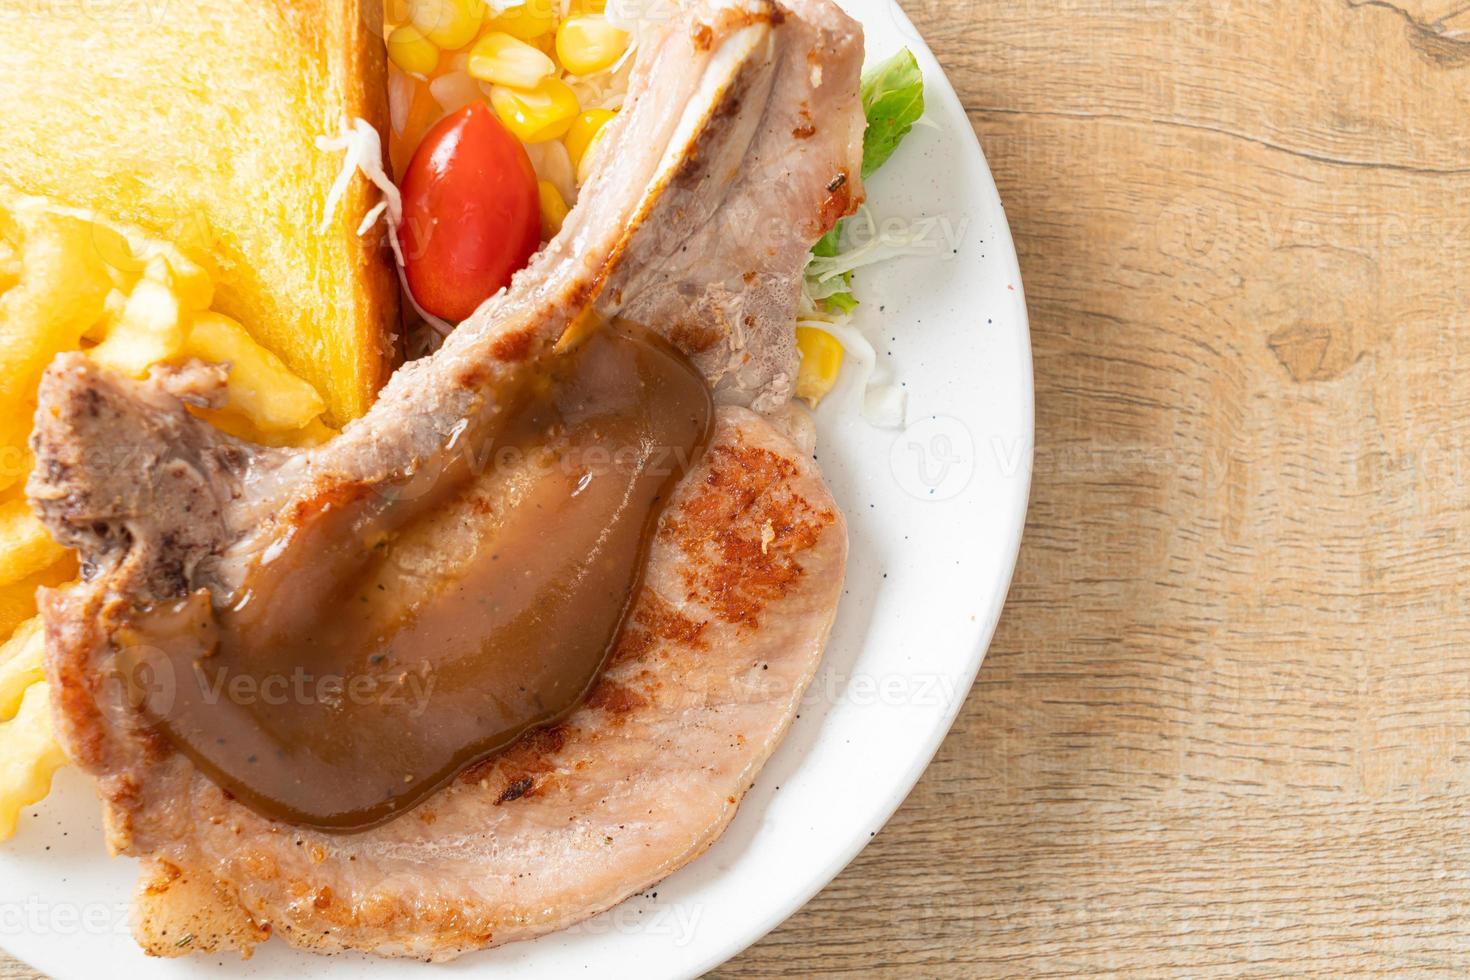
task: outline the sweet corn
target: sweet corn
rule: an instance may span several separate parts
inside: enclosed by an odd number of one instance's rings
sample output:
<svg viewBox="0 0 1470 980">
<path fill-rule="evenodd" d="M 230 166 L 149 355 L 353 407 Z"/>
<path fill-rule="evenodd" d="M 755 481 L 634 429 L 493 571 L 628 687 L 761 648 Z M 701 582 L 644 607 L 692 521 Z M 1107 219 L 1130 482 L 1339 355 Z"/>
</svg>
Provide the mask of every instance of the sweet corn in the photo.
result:
<svg viewBox="0 0 1470 980">
<path fill-rule="evenodd" d="M 844 356 L 842 345 L 831 334 L 819 329 L 808 327 L 798 327 L 796 333 L 797 344 L 801 357 L 795 395 L 814 407 L 834 389 Z"/>
<path fill-rule="evenodd" d="M 579 187 L 587 182 L 597 162 L 599 148 L 607 131 L 605 124 L 596 133 L 582 155 L 578 165 L 576 179 Z"/>
<path fill-rule="evenodd" d="M 543 241 L 549 241 L 559 233 L 566 218 L 569 213 L 569 209 L 563 197 L 554 185 L 547 181 L 538 181 L 541 216 L 541 232 Z"/>
<path fill-rule="evenodd" d="M 439 48 L 453 50 L 463 47 L 473 40 L 480 29 L 484 16 L 483 0 L 409 0 L 409 20 L 427 39 Z"/>
<path fill-rule="evenodd" d="M 405 72 L 421 76 L 428 76 L 436 69 L 439 58 L 439 48 L 417 28 L 410 24 L 406 24 L 393 30 L 387 39 L 387 49 L 388 55 L 393 64 Z"/>
<path fill-rule="evenodd" d="M 614 111 L 603 109 L 593 109 L 580 114 L 574 122 L 564 140 L 574 169 L 578 168 L 591 145 L 605 127 L 617 115 Z"/>
<path fill-rule="evenodd" d="M 567 84 L 556 78 L 546 78 L 533 89 L 520 89 L 497 85 L 491 89 L 491 103 L 500 119 L 514 135 L 524 143 L 537 143 L 561 138 L 569 131 L 580 110 L 575 94 Z"/>
<path fill-rule="evenodd" d="M 557 0 L 532 0 L 526 3 L 507 8 L 494 16 L 487 25 L 491 30 L 503 32 L 524 41 L 534 41 L 555 31 L 557 16 Z"/>
<path fill-rule="evenodd" d="M 629 38 L 628 33 L 614 26 L 602 16 L 571 17 L 558 28 L 556 38 L 556 51 L 562 66 L 572 74 L 583 75 L 601 71 L 613 65 L 627 49 Z"/>
<path fill-rule="evenodd" d="M 536 47 L 509 34 L 497 31 L 483 34 L 471 51 L 466 68 L 471 76 L 482 81 L 524 89 L 531 89 L 556 72 L 556 66 L 552 59 Z"/>
</svg>

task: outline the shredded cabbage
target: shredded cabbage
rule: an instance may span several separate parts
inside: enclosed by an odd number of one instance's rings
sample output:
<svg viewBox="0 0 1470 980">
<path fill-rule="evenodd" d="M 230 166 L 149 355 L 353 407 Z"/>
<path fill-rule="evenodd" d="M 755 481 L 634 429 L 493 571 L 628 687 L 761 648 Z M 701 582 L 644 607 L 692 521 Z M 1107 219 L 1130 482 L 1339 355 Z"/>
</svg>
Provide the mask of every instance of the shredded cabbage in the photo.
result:
<svg viewBox="0 0 1470 980">
<path fill-rule="evenodd" d="M 857 247 L 847 251 L 838 251 L 831 256 L 815 255 L 809 262 L 805 275 L 814 294 L 826 290 L 826 297 L 832 296 L 831 285 L 834 281 L 844 284 L 845 277 L 862 268 L 886 262 L 899 257 L 932 254 L 934 246 L 923 244 L 927 236 L 924 231 L 902 232 L 881 232 L 869 208 L 863 205 L 855 217 L 866 224 L 865 242 Z M 845 223 L 844 233 L 852 226 Z"/>
<path fill-rule="evenodd" d="M 797 326 L 822 330 L 835 338 L 859 368 L 863 418 L 881 428 L 902 428 L 907 408 L 906 393 L 886 377 L 871 343 L 856 326 L 852 315 L 859 303 L 851 290 L 854 272 L 898 257 L 932 253 L 923 231 L 881 233 L 868 207 L 861 207 L 856 218 L 842 221 L 817 243 L 805 272 Z M 924 85 L 916 57 L 906 49 L 864 74 L 860 93 L 868 126 L 864 139 L 863 177 L 869 176 L 886 162 L 915 125 L 924 124 Z M 863 221 L 864 241 L 844 251 L 844 241 L 852 241 L 853 220 Z"/>
<path fill-rule="evenodd" d="M 330 228 L 346 190 L 355 174 L 360 173 L 382 191 L 383 199 L 366 213 L 355 233 L 360 237 L 365 235 L 381 220 L 386 220 L 388 231 L 387 237 L 395 260 L 395 269 L 401 285 L 401 291 L 418 315 L 442 337 L 452 332 L 453 326 L 420 307 L 408 286 L 398 231 L 402 221 L 402 199 L 400 191 L 384 169 L 381 139 L 375 127 L 362 118 L 344 119 L 337 137 L 322 136 L 317 138 L 316 145 L 325 152 L 343 152 L 342 168 L 329 191 L 325 204 L 323 218 L 318 228 L 319 233 L 326 233 Z"/>
<path fill-rule="evenodd" d="M 382 143 L 376 128 L 362 118 L 344 119 L 337 137 L 321 136 L 316 139 L 317 148 L 329 152 L 343 152 L 342 167 L 332 185 L 326 198 L 323 216 L 318 228 L 320 234 L 329 230 L 339 205 L 354 174 L 359 172 L 381 190 L 390 224 L 395 227 L 401 221 L 402 211 L 401 194 L 382 165 Z"/>
</svg>

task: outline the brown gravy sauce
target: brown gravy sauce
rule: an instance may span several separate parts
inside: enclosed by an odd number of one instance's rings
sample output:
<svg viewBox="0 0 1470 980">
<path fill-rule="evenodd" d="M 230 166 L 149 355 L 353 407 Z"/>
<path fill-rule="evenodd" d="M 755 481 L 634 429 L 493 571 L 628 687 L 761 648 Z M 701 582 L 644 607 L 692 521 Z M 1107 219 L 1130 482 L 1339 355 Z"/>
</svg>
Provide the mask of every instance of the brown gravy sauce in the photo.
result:
<svg viewBox="0 0 1470 980">
<path fill-rule="evenodd" d="M 654 526 L 674 486 L 705 446 L 714 415 L 709 390 L 697 371 L 668 344 L 639 328 L 613 323 L 508 393 L 515 406 L 493 433 L 457 435 L 442 464 L 387 487 L 359 489 L 318 509 L 260 557 L 237 596 L 221 597 L 202 591 L 180 602 L 139 613 L 125 629 L 119 655 L 130 675 L 147 659 L 154 682 L 140 701 L 148 719 L 217 784 L 266 817 L 342 833 L 367 829 L 409 810 L 470 765 L 504 748 L 528 731 L 563 719 L 590 692 L 639 587 Z"/>
</svg>

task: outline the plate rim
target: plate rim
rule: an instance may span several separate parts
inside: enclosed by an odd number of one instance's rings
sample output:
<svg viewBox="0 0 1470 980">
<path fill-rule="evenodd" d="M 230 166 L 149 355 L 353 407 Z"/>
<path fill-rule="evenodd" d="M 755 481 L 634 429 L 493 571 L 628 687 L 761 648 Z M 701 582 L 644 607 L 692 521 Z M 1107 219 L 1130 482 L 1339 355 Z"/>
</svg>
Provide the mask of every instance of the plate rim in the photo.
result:
<svg viewBox="0 0 1470 980">
<path fill-rule="evenodd" d="M 1006 556 L 1002 599 L 991 622 L 980 623 L 970 660 L 956 690 L 964 695 L 954 698 L 930 733 L 922 750 L 916 752 L 905 775 L 890 786 L 890 799 L 883 809 L 878 830 L 842 849 L 805 887 L 794 892 L 795 900 L 785 902 L 762 918 L 753 935 L 723 944 L 724 948 L 709 954 L 684 976 L 698 977 L 726 963 L 756 945 L 829 886 L 877 838 L 929 768 L 971 694 L 1005 608 L 1016 569 L 1028 514 L 1035 455 L 1035 379 L 1029 315 L 1022 277 L 1009 222 L 980 140 L 971 126 L 956 136 L 972 145 L 1002 219 L 994 229 L 998 254 L 1015 288 L 1015 326 L 1025 367 L 1021 379 L 1021 438 L 1025 447 L 1016 497 L 1012 501 L 1012 519 L 1007 524 L 1007 538 L 998 550 Z M 910 45 L 917 45 L 940 70 L 935 76 L 925 75 L 926 99 L 938 93 L 963 119 L 969 116 L 946 70 L 897 0 L 889 0 L 890 12 L 899 31 L 907 35 Z"/>
<path fill-rule="evenodd" d="M 993 257 L 1016 290 L 1011 304 L 1017 343 L 1024 370 L 1020 371 L 1017 435 L 1025 446 L 1010 502 L 1009 519 L 1004 522 L 1005 538 L 997 542 L 996 553 L 1003 556 L 1003 583 L 992 615 L 977 623 L 971 652 L 963 670 L 957 676 L 956 696 L 935 718 L 920 748 L 914 751 L 902 777 L 889 784 L 874 832 L 847 841 L 822 868 L 751 924 L 731 931 L 724 939 L 716 940 L 702 957 L 677 967 L 675 975 L 695 977 L 705 974 L 755 946 L 830 885 L 879 834 L 910 795 L 931 764 L 968 700 L 1003 614 L 1016 569 L 1029 508 L 1035 453 L 1035 377 L 1028 308 L 1012 232 L 982 146 L 972 126 L 953 132 L 955 138 L 970 147 L 986 181 L 982 191 L 998 209 Z M 965 120 L 969 118 L 947 71 L 897 0 L 886 3 L 895 28 L 909 46 L 918 49 L 940 70 L 925 75 L 927 98 L 938 98 Z M 21 963 L 42 972 L 49 972 L 31 958 L 17 954 L 9 943 L 0 938 L 0 950 Z"/>
</svg>

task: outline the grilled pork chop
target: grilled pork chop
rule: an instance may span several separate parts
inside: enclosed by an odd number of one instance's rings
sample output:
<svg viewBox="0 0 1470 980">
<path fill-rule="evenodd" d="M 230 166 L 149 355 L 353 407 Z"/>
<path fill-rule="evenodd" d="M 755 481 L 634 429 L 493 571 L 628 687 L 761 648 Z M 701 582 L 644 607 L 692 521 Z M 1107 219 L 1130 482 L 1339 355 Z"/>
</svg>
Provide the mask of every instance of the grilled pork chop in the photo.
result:
<svg viewBox="0 0 1470 980">
<path fill-rule="evenodd" d="M 41 388 L 30 498 L 56 536 L 81 551 L 85 582 L 42 598 L 60 731 L 72 757 L 98 780 L 113 850 L 144 859 L 135 932 L 147 951 L 162 955 L 253 946 L 275 932 L 304 947 L 440 959 L 561 928 L 610 906 L 680 867 L 714 841 L 787 727 L 823 649 L 841 590 L 846 528 L 808 455 L 768 418 L 729 404 L 719 410 L 709 445 L 660 518 L 641 587 L 607 668 L 576 712 L 464 773 L 405 816 L 352 836 L 290 826 L 243 806 L 158 735 L 118 683 L 119 631 L 136 610 L 198 594 L 232 596 L 316 517 L 357 491 L 391 492 L 445 457 L 467 432 L 492 432 L 509 411 L 509 386 L 591 318 L 633 315 L 690 353 L 724 400 L 774 409 L 787 399 L 793 372 L 791 325 L 802 266 L 811 243 L 860 200 L 859 29 L 826 0 L 698 4 L 671 21 L 640 57 L 627 107 L 609 135 L 604 162 L 560 236 L 430 358 L 400 370 L 371 412 L 326 446 L 307 452 L 266 451 L 219 434 L 184 411 L 213 398 L 220 372 L 197 366 L 136 383 L 105 376 L 79 355 L 58 359 Z"/>
</svg>

